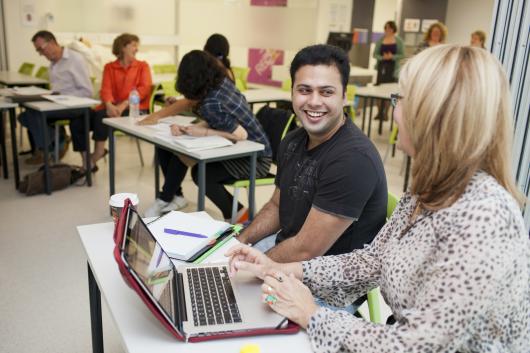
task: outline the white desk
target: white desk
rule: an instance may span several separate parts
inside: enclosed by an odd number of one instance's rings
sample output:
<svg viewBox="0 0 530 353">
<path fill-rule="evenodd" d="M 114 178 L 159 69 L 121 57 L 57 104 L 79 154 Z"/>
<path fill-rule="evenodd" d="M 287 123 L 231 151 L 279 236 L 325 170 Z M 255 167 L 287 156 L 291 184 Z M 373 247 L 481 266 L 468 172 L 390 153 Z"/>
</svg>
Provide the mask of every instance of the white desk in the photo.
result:
<svg viewBox="0 0 530 353">
<path fill-rule="evenodd" d="M 39 112 L 43 122 L 43 126 L 47 126 L 47 118 L 54 113 L 61 112 L 72 112 L 74 113 L 80 111 L 83 113 L 84 123 L 86 149 L 85 153 L 86 157 L 86 166 L 85 164 L 87 182 L 88 186 L 92 186 L 91 171 L 90 144 L 90 126 L 89 122 L 90 116 L 90 109 L 94 104 L 83 104 L 76 106 L 66 106 L 56 103 L 48 101 L 38 101 L 36 102 L 29 102 L 23 103 L 23 106 L 29 109 Z M 51 195 L 51 181 L 49 171 L 49 153 L 48 148 L 44 148 L 44 161 L 45 183 L 46 194 Z M 42 132 L 44 139 L 44 146 L 48 146 L 49 142 L 48 129 L 44 128 Z M 56 141 L 56 146 L 58 146 L 58 141 Z"/>
<path fill-rule="evenodd" d="M 48 84 L 48 81 L 28 75 L 17 73 L 19 72 L 5 71 L 0 71 L 0 83 L 9 87 L 16 86 L 25 86 L 29 85 L 44 86 Z"/>
<path fill-rule="evenodd" d="M 254 104 L 263 103 L 269 104 L 270 103 L 286 102 L 291 103 L 291 92 L 282 90 L 278 88 L 266 87 L 260 88 L 251 88 L 246 90 L 242 92 L 250 106 L 252 112 Z"/>
<path fill-rule="evenodd" d="M 176 78 L 177 74 L 175 73 L 164 73 L 160 74 L 153 74 L 152 79 L 152 83 L 155 85 L 157 85 L 163 82 L 174 81 L 176 81 Z"/>
<path fill-rule="evenodd" d="M 198 151 L 190 151 L 164 140 L 156 135 L 157 131 L 150 127 L 137 125 L 128 118 L 106 118 L 102 121 L 110 127 L 109 132 L 109 173 L 110 195 L 114 194 L 115 190 L 115 143 L 113 130 L 118 130 L 152 144 L 158 147 L 174 153 L 181 153 L 197 161 L 198 165 L 198 187 L 199 191 L 198 200 L 198 211 L 204 210 L 205 200 L 205 164 L 209 162 L 219 161 L 243 157 L 250 157 L 249 216 L 251 220 L 254 216 L 256 167 L 258 152 L 265 150 L 262 144 L 247 140 L 238 142 L 232 146 Z M 159 176 L 158 159 L 155 155 L 155 193 L 158 194 L 159 188 Z"/>
<path fill-rule="evenodd" d="M 311 352 L 310 344 L 305 331 L 290 335 L 274 335 L 227 339 L 196 343 L 184 343 L 175 339 L 159 322 L 152 314 L 135 292 L 126 285 L 119 272 L 116 262 L 113 257 L 114 244 L 113 239 L 113 222 L 76 227 L 87 256 L 88 262 L 89 292 L 92 328 L 93 353 L 103 353 L 103 339 L 101 309 L 101 296 L 105 300 L 113 320 L 120 334 L 124 350 L 130 353 L 151 352 L 166 353 L 237 353 L 244 344 L 252 343 L 260 345 L 261 353 L 300 352 Z"/>
<path fill-rule="evenodd" d="M 9 115 L 10 123 L 11 140 L 14 170 L 15 187 L 18 189 L 19 183 L 19 176 L 18 153 L 16 143 L 16 123 L 15 110 L 18 105 L 19 104 L 1 101 L 0 102 L 0 109 L 2 120 L 0 123 L 0 144 L 3 173 L 6 180 L 8 176 L 7 153 L 6 152 L 4 124 L 4 112 L 7 111 Z"/>
</svg>

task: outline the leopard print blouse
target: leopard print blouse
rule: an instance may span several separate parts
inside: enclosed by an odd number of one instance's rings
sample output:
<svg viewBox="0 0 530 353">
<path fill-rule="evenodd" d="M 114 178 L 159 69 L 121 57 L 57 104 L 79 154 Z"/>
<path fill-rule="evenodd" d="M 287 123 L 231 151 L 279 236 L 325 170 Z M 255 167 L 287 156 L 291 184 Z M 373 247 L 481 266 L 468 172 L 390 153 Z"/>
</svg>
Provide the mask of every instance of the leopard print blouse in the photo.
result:
<svg viewBox="0 0 530 353">
<path fill-rule="evenodd" d="M 517 204 L 508 192 L 486 173 L 477 172 L 461 197 L 450 207 L 418 216 L 412 226 L 407 223 L 415 207 L 416 199 L 408 193 L 404 194 L 393 215 L 370 246 L 345 255 L 320 257 L 303 263 L 304 282 L 316 296 L 335 306 L 344 307 L 372 288 L 379 286 L 397 321 L 396 325 L 379 325 L 367 322 L 343 311 L 332 311 L 321 306 L 311 318 L 307 330 L 313 350 L 317 352 L 362 352 L 366 353 L 427 352 L 530 352 L 530 242 Z"/>
</svg>

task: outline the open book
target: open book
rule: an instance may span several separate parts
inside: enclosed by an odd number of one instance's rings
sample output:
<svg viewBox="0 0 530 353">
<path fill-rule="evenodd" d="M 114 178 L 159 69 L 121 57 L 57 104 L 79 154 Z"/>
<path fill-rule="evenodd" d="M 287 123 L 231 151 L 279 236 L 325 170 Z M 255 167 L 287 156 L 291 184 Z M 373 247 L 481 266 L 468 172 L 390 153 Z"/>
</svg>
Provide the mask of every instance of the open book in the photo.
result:
<svg viewBox="0 0 530 353">
<path fill-rule="evenodd" d="M 182 212 L 176 211 L 172 211 L 147 225 L 148 227 L 163 249 L 170 257 L 181 260 L 187 261 L 191 259 L 210 244 L 216 241 L 218 236 L 232 227 L 228 223 L 211 219 L 209 220 Z"/>
</svg>

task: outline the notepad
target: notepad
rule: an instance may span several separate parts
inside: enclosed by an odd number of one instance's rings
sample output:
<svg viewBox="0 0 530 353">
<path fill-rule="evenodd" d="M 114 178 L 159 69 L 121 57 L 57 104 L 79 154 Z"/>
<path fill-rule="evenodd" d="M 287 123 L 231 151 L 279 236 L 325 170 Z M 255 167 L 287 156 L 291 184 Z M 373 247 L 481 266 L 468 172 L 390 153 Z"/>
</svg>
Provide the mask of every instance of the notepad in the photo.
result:
<svg viewBox="0 0 530 353">
<path fill-rule="evenodd" d="M 15 87 L 12 89 L 14 94 L 22 96 L 47 95 L 48 95 L 52 93 L 52 91 L 50 90 L 34 86 L 29 86 L 27 87 Z"/>
<path fill-rule="evenodd" d="M 172 211 L 155 221 L 149 224 L 148 227 L 161 246 L 168 255 L 173 258 L 186 261 L 201 250 L 210 242 L 215 240 L 217 236 L 231 226 L 228 223 L 215 220 L 209 220 L 178 211 Z M 206 238 L 185 235 L 180 233 L 207 235 Z M 167 233 L 166 229 L 173 230 Z"/>
<path fill-rule="evenodd" d="M 68 95 L 43 95 L 42 97 L 53 102 L 66 106 L 70 107 L 91 105 L 95 105 L 100 103 L 100 101 L 89 98 L 84 97 L 80 97 Z"/>
</svg>

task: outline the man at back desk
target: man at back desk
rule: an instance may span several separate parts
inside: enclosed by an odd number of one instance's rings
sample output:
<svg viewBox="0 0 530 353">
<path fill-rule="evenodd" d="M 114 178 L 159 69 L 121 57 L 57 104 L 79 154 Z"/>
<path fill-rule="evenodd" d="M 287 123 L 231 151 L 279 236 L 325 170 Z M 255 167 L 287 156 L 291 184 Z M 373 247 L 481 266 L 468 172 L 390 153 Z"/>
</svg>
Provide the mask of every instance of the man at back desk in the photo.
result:
<svg viewBox="0 0 530 353">
<path fill-rule="evenodd" d="M 271 198 L 239 237 L 240 242 L 254 244 L 274 261 L 287 262 L 307 260 L 317 256 L 346 253 L 370 243 L 385 222 L 387 202 L 387 192 L 386 179 L 382 162 L 378 152 L 372 143 L 342 110 L 346 100 L 345 93 L 349 75 L 349 60 L 341 49 L 326 45 L 317 45 L 303 49 L 291 64 L 292 96 L 293 108 L 303 128 L 298 129 L 287 135 L 281 143 L 278 154 L 278 170 L 275 182 L 276 188 Z M 268 235 L 277 233 L 277 237 Z"/>
<path fill-rule="evenodd" d="M 50 86 L 51 90 L 60 94 L 91 98 L 93 94 L 93 87 L 89 75 L 88 67 L 81 54 L 59 45 L 55 37 L 51 32 L 42 30 L 38 32 L 31 38 L 36 51 L 41 55 L 45 56 L 50 62 L 49 73 Z M 28 164 L 42 164 L 44 160 L 43 157 L 44 144 L 43 131 L 46 127 L 49 131 L 50 143 L 60 143 L 53 141 L 53 135 L 51 127 L 43 125 L 38 113 L 32 110 L 27 110 L 19 116 L 19 120 L 23 126 L 27 127 L 34 145 L 33 156 L 25 161 Z M 81 114 L 70 111 L 63 112 L 55 112 L 52 117 L 48 118 L 48 122 L 57 120 L 74 118 Z M 61 159 L 64 154 L 68 146 L 65 140 L 64 132 L 61 132 Z"/>
</svg>

